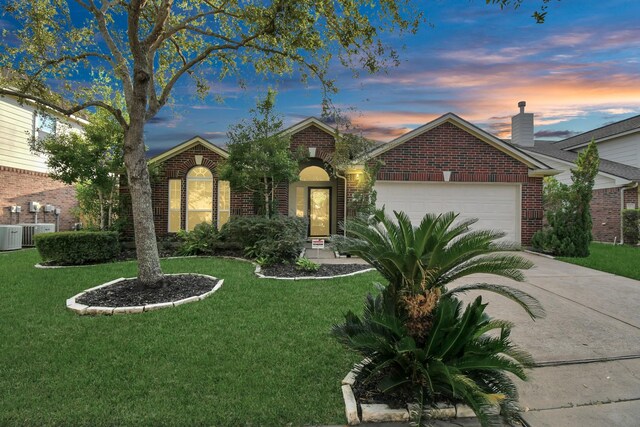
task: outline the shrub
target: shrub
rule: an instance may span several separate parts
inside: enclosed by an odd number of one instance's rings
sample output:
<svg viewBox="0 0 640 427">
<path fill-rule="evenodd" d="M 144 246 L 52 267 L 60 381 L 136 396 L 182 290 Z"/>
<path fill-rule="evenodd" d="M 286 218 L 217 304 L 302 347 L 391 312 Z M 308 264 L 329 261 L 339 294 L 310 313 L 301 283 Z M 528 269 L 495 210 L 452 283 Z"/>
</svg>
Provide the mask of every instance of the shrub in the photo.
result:
<svg viewBox="0 0 640 427">
<path fill-rule="evenodd" d="M 214 224 L 204 223 L 200 223 L 194 227 L 194 230 L 190 232 L 183 230 L 179 231 L 177 234 L 181 240 L 181 244 L 178 250 L 178 254 L 185 256 L 196 255 L 212 255 L 215 249 L 215 245 L 218 241 L 218 232 L 217 228 Z"/>
<path fill-rule="evenodd" d="M 120 247 L 117 232 L 95 232 L 73 231 L 71 232 L 60 232 L 39 234 L 35 236 L 35 245 L 43 261 L 59 264 L 72 265 L 78 265 L 92 263 L 108 262 L 116 258 L 120 251 Z"/>
<path fill-rule="evenodd" d="M 592 191 L 599 165 L 599 159 L 596 144 L 592 141 L 585 151 L 581 152 L 578 156 L 575 169 L 571 171 L 572 177 L 572 183 L 570 187 L 552 178 L 545 180 L 544 201 L 548 226 L 533 235 L 532 245 L 539 250 L 561 256 L 574 257 L 587 257 L 589 253 L 589 245 L 592 240 L 592 221 L 589 204 L 592 198 Z"/>
<path fill-rule="evenodd" d="M 362 316 L 347 312 L 344 323 L 333 326 L 332 334 L 339 342 L 363 356 L 365 361 L 358 369 L 358 381 L 381 392 L 411 397 L 422 405 L 435 406 L 442 402 L 467 404 L 473 409 L 483 426 L 489 425 L 491 409 L 499 405 L 502 416 L 509 420 L 517 414 L 517 391 L 509 373 L 526 380 L 525 368 L 531 365 L 531 357 L 510 342 L 511 323 L 490 318 L 480 297 L 466 306 L 457 298 L 457 294 L 475 290 L 495 292 L 517 302 L 533 319 L 545 313 L 535 298 L 515 288 L 485 283 L 464 285 L 448 290 L 446 286 L 453 281 L 477 273 L 492 274 L 520 281 L 525 280 L 521 270 L 530 268 L 533 264 L 515 254 L 499 253 L 510 246 L 496 242 L 504 233 L 486 230 L 471 231 L 470 227 L 476 220 L 457 221 L 456 214 L 426 215 L 418 226 L 414 227 L 404 213 L 396 211 L 394 221 L 379 210 L 372 219 L 358 219 L 348 222 L 348 229 L 352 237 L 346 237 L 343 243 L 349 252 L 362 258 L 375 267 L 387 281 L 376 296 L 367 296 Z"/>
<path fill-rule="evenodd" d="M 625 209 L 622 214 L 623 216 L 623 240 L 625 244 L 633 245 L 637 245 L 640 239 L 640 209 Z"/>
<path fill-rule="evenodd" d="M 276 216 L 271 218 L 259 217 L 234 217 L 220 229 L 219 237 L 220 241 L 229 243 L 234 242 L 243 248 L 247 257 L 254 259 L 260 259 L 264 265 L 269 265 L 296 260 L 302 250 L 306 237 L 307 223 L 306 219 L 294 217 Z"/>
<path fill-rule="evenodd" d="M 318 264 L 314 262 L 307 258 L 299 258 L 296 262 L 296 269 L 300 270 L 300 271 L 312 273 L 317 272 L 320 268 L 320 264 Z"/>
</svg>

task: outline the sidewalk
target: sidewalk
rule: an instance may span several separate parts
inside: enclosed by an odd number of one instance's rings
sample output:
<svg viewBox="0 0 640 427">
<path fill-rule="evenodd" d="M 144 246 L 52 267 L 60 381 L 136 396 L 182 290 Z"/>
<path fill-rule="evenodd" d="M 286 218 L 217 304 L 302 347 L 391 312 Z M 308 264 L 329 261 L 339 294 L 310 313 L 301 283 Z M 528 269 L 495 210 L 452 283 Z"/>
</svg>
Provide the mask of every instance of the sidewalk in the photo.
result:
<svg viewBox="0 0 640 427">
<path fill-rule="evenodd" d="M 334 253 L 332 249 L 329 245 L 325 243 L 325 249 L 311 249 L 311 243 L 305 243 L 305 252 L 304 257 L 309 259 L 319 264 L 368 264 L 361 259 L 356 257 L 346 258 L 336 258 Z"/>
</svg>

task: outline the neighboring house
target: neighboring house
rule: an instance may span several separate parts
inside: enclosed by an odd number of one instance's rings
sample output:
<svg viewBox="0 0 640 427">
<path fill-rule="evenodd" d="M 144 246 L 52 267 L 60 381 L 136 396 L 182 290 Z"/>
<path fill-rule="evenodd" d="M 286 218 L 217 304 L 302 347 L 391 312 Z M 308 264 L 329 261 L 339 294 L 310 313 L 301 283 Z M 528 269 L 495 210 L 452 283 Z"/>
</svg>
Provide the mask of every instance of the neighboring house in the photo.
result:
<svg viewBox="0 0 640 427">
<path fill-rule="evenodd" d="M 460 213 L 462 218 L 480 218 L 476 228 L 489 228 L 505 231 L 507 240 L 529 245 L 532 234 L 542 227 L 542 178 L 558 172 L 525 152 L 501 140 L 453 114 L 449 113 L 386 144 L 377 147 L 367 155 L 370 162 L 378 159 L 383 162 L 375 184 L 378 206 L 384 205 L 390 214 L 393 210 L 405 211 L 416 225 L 426 212 L 438 213 L 452 211 Z M 190 230 L 201 221 L 215 222 L 220 227 L 230 216 L 255 214 L 251 195 L 231 191 L 228 183 L 217 179 L 217 165 L 229 155 L 226 151 L 199 137 L 195 137 L 149 160 L 158 172 L 152 185 L 156 233 L 161 237 L 182 229 Z M 309 118 L 286 130 L 291 138 L 291 149 L 306 148 L 310 158 L 300 163 L 300 180 L 281 189 L 278 194 L 278 210 L 281 214 L 309 218 L 309 235 L 322 237 L 342 232 L 340 225 L 347 214 L 348 203 L 362 181 L 363 165 L 358 165 L 338 173 L 327 173 L 328 166 L 321 160 L 334 150 L 336 130 L 314 118 Z M 124 185 L 120 190 L 125 194 L 129 191 Z"/>
<path fill-rule="evenodd" d="M 41 139 L 56 130 L 62 118 L 48 118 L 39 113 L 32 103 L 21 104 L 9 97 L 1 97 L 0 102 L 0 224 L 35 223 L 36 214 L 30 211 L 30 202 L 38 202 L 41 206 L 36 220 L 40 223 L 59 223 L 59 230 L 70 230 L 73 226 L 75 219 L 70 210 L 77 205 L 74 187 L 66 185 L 49 177 L 45 158 L 30 151 L 29 139 L 32 134 Z M 68 124 L 72 129 L 81 129 L 84 121 L 77 119 L 64 119 L 64 123 Z M 53 212 L 44 212 L 47 204 L 54 208 Z M 59 216 L 55 215 L 55 208 L 59 209 Z M 19 206 L 21 212 L 15 212 Z"/>
<path fill-rule="evenodd" d="M 593 224 L 592 232 L 595 240 L 607 242 L 621 242 L 622 238 L 622 208 L 637 208 L 640 204 L 638 185 L 640 181 L 640 115 L 595 129 L 554 143 L 533 140 L 533 114 L 525 113 L 522 105 L 520 114 L 513 117 L 514 128 L 530 128 L 531 132 L 525 135 L 518 135 L 514 132 L 513 142 L 529 154 L 555 169 L 563 171 L 554 178 L 566 184 L 571 184 L 571 169 L 575 167 L 577 156 L 593 139 L 596 143 L 601 161 L 598 175 L 595 180 L 591 209 Z"/>
</svg>

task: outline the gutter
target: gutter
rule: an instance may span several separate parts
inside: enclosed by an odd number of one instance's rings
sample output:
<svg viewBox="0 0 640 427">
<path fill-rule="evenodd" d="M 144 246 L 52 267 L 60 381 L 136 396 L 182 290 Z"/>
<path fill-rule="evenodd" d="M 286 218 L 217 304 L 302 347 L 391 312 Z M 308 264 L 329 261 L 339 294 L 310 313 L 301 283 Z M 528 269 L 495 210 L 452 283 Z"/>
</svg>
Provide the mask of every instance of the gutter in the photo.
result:
<svg viewBox="0 0 640 427">
<path fill-rule="evenodd" d="M 620 214 L 620 243 L 624 245 L 623 223 L 623 212 L 621 212 L 625 209 L 624 200 L 625 191 L 632 189 L 638 188 L 638 182 L 636 182 L 632 185 L 620 188 L 621 202 L 620 200 L 621 205 Z"/>
</svg>

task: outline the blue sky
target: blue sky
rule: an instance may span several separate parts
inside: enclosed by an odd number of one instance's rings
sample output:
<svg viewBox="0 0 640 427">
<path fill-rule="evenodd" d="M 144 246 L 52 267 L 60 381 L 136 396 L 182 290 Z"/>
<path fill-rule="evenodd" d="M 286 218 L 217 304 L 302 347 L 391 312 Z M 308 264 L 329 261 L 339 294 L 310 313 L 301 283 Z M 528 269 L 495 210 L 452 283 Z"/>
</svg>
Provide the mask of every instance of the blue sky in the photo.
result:
<svg viewBox="0 0 640 427">
<path fill-rule="evenodd" d="M 517 101 L 527 100 L 527 112 L 535 112 L 536 133 L 539 138 L 562 138 L 640 113 L 640 2 L 632 0 L 566 0 L 550 2 L 546 23 L 537 25 L 530 16 L 540 2 L 528 0 L 517 10 L 488 6 L 481 0 L 425 1 L 424 9 L 432 26 L 423 26 L 415 36 L 385 38 L 386 42 L 396 47 L 406 46 L 400 53 L 402 64 L 381 74 L 354 79 L 350 71 L 336 67 L 332 73 L 341 91 L 333 97 L 334 103 L 345 110 L 353 108 L 352 119 L 365 135 L 378 140 L 390 140 L 447 112 L 452 112 L 501 137 L 510 137 L 510 116 L 518 112 Z M 278 107 L 288 126 L 308 116 L 320 116 L 321 95 L 315 81 L 306 86 L 292 79 L 251 81 L 246 89 L 240 89 L 234 79 L 215 85 L 212 93 L 223 95 L 224 103 L 182 95 L 190 92 L 189 84 L 184 83 L 173 107 L 162 111 L 156 122 L 147 126 L 146 144 L 155 151 L 169 147 L 198 134 L 219 145 L 224 145 L 228 126 L 247 116 L 256 99 L 270 85 L 279 90 Z"/>
<path fill-rule="evenodd" d="M 431 25 L 423 25 L 415 36 L 386 35 L 384 41 L 400 50 L 401 64 L 384 73 L 353 78 L 352 72 L 337 66 L 330 71 L 341 92 L 333 97 L 333 103 L 345 111 L 352 109 L 352 121 L 367 136 L 375 140 L 388 141 L 445 113 L 452 112 L 500 137 L 510 138 L 510 117 L 517 112 L 517 101 L 527 100 L 527 112 L 535 113 L 536 134 L 540 138 L 559 139 L 635 115 L 640 114 L 640 3 L 636 0 L 550 0 L 546 23 L 537 25 L 531 15 L 541 4 L 541 0 L 525 0 L 518 10 L 485 4 L 484 0 L 433 0 L 420 2 Z M 284 115 L 286 125 L 292 125 L 304 118 L 321 114 L 321 92 L 317 82 L 312 81 L 306 86 L 293 77 L 265 79 L 248 76 L 245 89 L 234 78 L 213 84 L 210 97 L 203 101 L 195 97 L 193 84 L 185 78 L 174 90 L 174 105 L 163 109 L 146 129 L 146 143 L 152 152 L 162 151 L 199 134 L 217 145 L 225 145 L 228 126 L 246 117 L 258 98 L 270 85 L 279 91 L 277 109 Z M 222 103 L 216 101 L 216 95 L 224 98 Z"/>
</svg>

